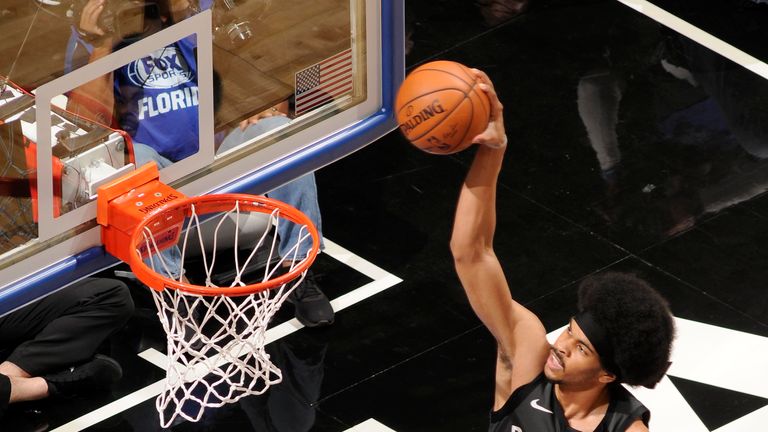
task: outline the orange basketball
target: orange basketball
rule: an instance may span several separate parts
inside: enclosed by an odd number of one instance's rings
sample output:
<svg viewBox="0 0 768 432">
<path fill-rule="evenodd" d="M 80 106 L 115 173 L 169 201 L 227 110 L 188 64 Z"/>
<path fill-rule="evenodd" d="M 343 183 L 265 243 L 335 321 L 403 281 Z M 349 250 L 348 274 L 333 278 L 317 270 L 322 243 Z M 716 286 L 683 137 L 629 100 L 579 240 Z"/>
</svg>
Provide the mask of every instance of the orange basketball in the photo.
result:
<svg viewBox="0 0 768 432">
<path fill-rule="evenodd" d="M 430 62 L 420 66 L 408 74 L 398 91 L 395 103 L 396 115 L 400 130 L 411 143 L 425 152 L 436 154 L 451 154 L 462 150 L 471 145 L 473 138 L 485 130 L 489 122 L 490 106 L 487 95 L 477 87 L 479 83 L 467 67 L 457 62 L 443 60 Z"/>
</svg>

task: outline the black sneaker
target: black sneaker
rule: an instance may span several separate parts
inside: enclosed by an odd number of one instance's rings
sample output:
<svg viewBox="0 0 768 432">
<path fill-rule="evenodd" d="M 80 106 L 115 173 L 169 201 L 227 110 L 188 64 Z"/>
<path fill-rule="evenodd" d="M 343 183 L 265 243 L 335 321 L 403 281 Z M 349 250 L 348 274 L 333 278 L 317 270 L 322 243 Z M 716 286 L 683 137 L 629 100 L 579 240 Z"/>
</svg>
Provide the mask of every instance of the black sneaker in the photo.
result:
<svg viewBox="0 0 768 432">
<path fill-rule="evenodd" d="M 52 397 L 70 397 L 76 395 L 80 395 L 96 391 L 104 390 L 122 377 L 122 369 L 117 361 L 103 355 L 97 354 L 89 361 L 80 365 L 71 367 L 61 372 L 43 376 L 48 384 L 49 394 Z"/>
<path fill-rule="evenodd" d="M 320 289 L 314 277 L 313 273 L 309 269 L 304 279 L 286 299 L 295 306 L 295 316 L 300 323 L 307 327 L 315 327 L 329 325 L 334 322 L 334 311 L 327 296 Z"/>
</svg>

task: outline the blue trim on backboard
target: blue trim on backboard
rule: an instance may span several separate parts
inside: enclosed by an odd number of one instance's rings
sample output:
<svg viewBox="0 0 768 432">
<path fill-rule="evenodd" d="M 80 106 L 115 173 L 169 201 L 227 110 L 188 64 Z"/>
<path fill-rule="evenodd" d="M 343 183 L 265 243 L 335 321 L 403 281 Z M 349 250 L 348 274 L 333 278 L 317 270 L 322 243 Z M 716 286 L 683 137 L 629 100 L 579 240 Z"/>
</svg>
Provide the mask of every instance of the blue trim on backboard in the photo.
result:
<svg viewBox="0 0 768 432">
<path fill-rule="evenodd" d="M 292 179 L 338 160 L 371 143 L 393 130 L 396 126 L 393 108 L 396 92 L 405 75 L 404 42 L 404 0 L 381 0 L 381 30 L 382 50 L 381 54 L 382 106 L 379 111 L 339 132 L 324 138 L 311 146 L 214 191 L 218 193 L 230 192 L 264 193 Z M 34 300 L 57 290 L 77 280 L 114 265 L 119 261 L 106 253 L 102 247 L 94 247 L 49 266 L 5 287 L 0 293 L 0 316 L 18 308 Z"/>
<path fill-rule="evenodd" d="M 56 263 L 28 276 L 18 283 L 12 284 L 0 291 L 0 317 L 41 297 L 56 291 L 71 283 L 119 262 L 116 258 L 106 253 L 103 247 L 94 247 Z"/>
</svg>

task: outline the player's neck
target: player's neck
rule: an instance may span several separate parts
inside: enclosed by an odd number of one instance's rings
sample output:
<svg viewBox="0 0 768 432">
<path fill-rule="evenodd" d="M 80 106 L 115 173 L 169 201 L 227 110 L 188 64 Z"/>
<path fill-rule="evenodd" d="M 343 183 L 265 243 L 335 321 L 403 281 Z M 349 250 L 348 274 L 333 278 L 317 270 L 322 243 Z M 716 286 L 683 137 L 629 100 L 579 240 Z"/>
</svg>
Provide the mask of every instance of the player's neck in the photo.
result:
<svg viewBox="0 0 768 432">
<path fill-rule="evenodd" d="M 575 388 L 558 384 L 555 387 L 555 392 L 557 399 L 563 410 L 565 418 L 569 420 L 576 419 L 574 420 L 582 419 L 597 414 L 604 414 L 607 410 L 608 405 L 610 401 L 610 392 L 607 386 L 603 383 L 594 386 Z"/>
</svg>

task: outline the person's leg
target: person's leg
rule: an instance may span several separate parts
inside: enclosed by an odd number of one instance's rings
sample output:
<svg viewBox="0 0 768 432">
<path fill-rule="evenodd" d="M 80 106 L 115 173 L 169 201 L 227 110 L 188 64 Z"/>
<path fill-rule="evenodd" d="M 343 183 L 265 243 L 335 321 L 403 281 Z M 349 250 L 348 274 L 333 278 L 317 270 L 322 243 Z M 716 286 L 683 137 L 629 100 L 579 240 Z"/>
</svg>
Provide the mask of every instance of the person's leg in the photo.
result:
<svg viewBox="0 0 768 432">
<path fill-rule="evenodd" d="M 142 166 L 151 161 L 157 162 L 158 169 L 162 169 L 172 164 L 173 162 L 158 153 L 155 149 L 148 145 L 136 142 L 133 143 L 134 153 L 134 157 L 137 168 Z"/>
<path fill-rule="evenodd" d="M 284 371 L 283 380 L 279 385 L 271 387 L 268 393 L 260 397 L 246 397 L 239 401 L 241 408 L 248 418 L 254 432 L 279 431 L 311 431 L 315 425 L 317 413 L 315 404 L 319 397 L 324 375 L 324 361 L 327 345 L 321 341 L 303 340 L 295 346 L 283 339 L 266 347 L 269 357 L 280 370 Z"/>
<path fill-rule="evenodd" d="M 181 258 L 181 252 L 178 246 L 174 246 L 159 253 L 152 255 L 143 261 L 151 268 L 162 275 L 176 280 L 183 272 Z M 136 166 L 140 167 L 152 161 L 156 162 L 158 169 L 162 169 L 172 164 L 173 162 L 159 154 L 155 149 L 150 146 L 141 143 L 133 142 L 134 156 L 136 162 Z"/>
<path fill-rule="evenodd" d="M 0 374 L 11 377 L 16 377 L 29 378 L 30 374 L 13 363 L 8 361 L 3 361 L 5 362 L 0 363 Z"/>
<path fill-rule="evenodd" d="M 267 195 L 272 198 L 290 205 L 305 214 L 315 226 L 320 237 L 320 251 L 324 248 L 322 240 L 322 226 L 321 215 L 318 202 L 318 196 L 314 173 L 309 173 L 270 191 Z M 309 239 L 299 242 L 301 235 L 301 227 L 291 223 L 286 223 L 278 225 L 278 234 L 280 238 L 279 255 L 287 259 L 294 260 L 300 260 L 308 254 L 312 245 Z"/>
<path fill-rule="evenodd" d="M 48 396 L 48 385 L 42 377 L 31 377 L 29 373 L 10 361 L 3 361 L 0 365 L 0 418 L 2 417 L 9 403 L 42 399 Z M 49 322 L 55 319 L 57 312 L 56 308 L 45 307 L 39 303 L 29 305 L 0 318 L 0 345 L 8 349 L 4 351 L 12 352 L 11 346 L 17 345 L 20 338 L 33 337 L 35 331 L 43 326 L 45 322 Z M 30 316 L 28 310 L 37 309 L 39 318 L 38 322 L 27 325 L 21 325 L 23 321 L 15 319 L 24 316 Z"/>
<path fill-rule="evenodd" d="M 577 89 L 577 102 L 579 115 L 587 131 L 590 144 L 594 150 L 604 179 L 609 183 L 613 181 L 622 159 L 616 128 L 617 124 L 623 84 L 620 77 L 608 70 L 600 70 L 581 77 Z"/>
<path fill-rule="evenodd" d="M 7 378 L 10 380 L 10 389 L 11 389 L 8 401 L 12 403 L 37 400 L 45 398 L 49 395 L 49 390 L 48 385 L 44 378 L 40 377 L 36 377 L 24 378 L 11 376 Z"/>
<path fill-rule="evenodd" d="M 290 118 L 283 116 L 274 116 L 260 119 L 258 122 L 250 124 L 247 128 L 243 129 L 236 127 L 228 133 L 217 150 L 217 154 L 221 154 L 274 129 L 287 124 L 291 122 Z"/>
<path fill-rule="evenodd" d="M 308 272 L 303 282 L 294 290 L 289 299 L 296 307 L 296 318 L 304 325 L 310 327 L 332 324 L 334 317 L 334 311 L 328 299 L 318 286 L 312 273 Z M 317 196 L 317 189 L 313 172 L 307 174 L 268 192 L 269 197 L 286 203 L 305 213 L 317 228 L 321 241 L 320 249 L 323 250 L 321 216 Z M 299 260 L 306 256 L 311 248 L 311 240 L 307 239 L 298 245 L 301 235 L 300 228 L 288 223 L 278 225 L 279 247 L 279 255 L 285 260 L 284 265 L 288 268 L 294 260 Z M 283 116 L 273 116 L 264 118 L 242 130 L 237 128 L 230 132 L 218 149 L 218 153 L 224 152 L 282 125 L 290 123 L 290 119 Z"/>
<path fill-rule="evenodd" d="M 5 375 L 0 374 L 0 420 L 7 409 L 11 396 L 11 391 L 12 385 L 9 377 Z"/>
<path fill-rule="evenodd" d="M 93 358 L 99 345 L 110 335 L 126 323 L 133 311 L 133 303 L 126 286 L 118 280 L 87 278 L 48 296 L 30 305 L 0 319 L 0 331 L 3 335 L 4 342 L 16 342 L 17 346 L 6 360 L 19 368 L 31 377 L 40 376 L 86 362 Z M 9 370 L 6 364 L 4 371 Z"/>
<path fill-rule="evenodd" d="M 275 430 L 310 431 L 315 423 L 317 414 L 316 403 L 319 399 L 324 375 L 324 361 L 326 350 L 326 345 L 319 342 L 303 342 L 297 346 L 292 346 L 291 342 L 284 339 L 275 348 L 280 352 L 285 360 L 279 367 L 292 372 L 284 375 L 284 382 L 275 387 L 267 401 L 270 416 Z"/>
<path fill-rule="evenodd" d="M 0 374 L 0 420 L 11 403 L 36 400 L 44 398 L 48 396 L 48 388 L 47 384 L 43 378 L 27 378 L 13 377 Z"/>
<path fill-rule="evenodd" d="M 88 278 L 0 318 L 0 345 L 6 348 L 15 346 L 6 360 L 0 364 L 0 416 L 9 403 L 42 399 L 53 393 L 60 394 L 69 393 L 86 383 L 95 388 L 107 385 L 116 380 L 121 374 L 120 365 L 107 357 L 95 355 L 96 349 L 110 334 L 125 323 L 133 311 L 133 303 L 125 285 L 116 280 Z"/>
<path fill-rule="evenodd" d="M 306 214 L 316 227 L 321 239 L 321 251 L 322 249 L 322 232 L 320 211 L 317 198 L 317 189 L 313 172 L 310 173 L 268 192 L 268 196 L 291 205 Z M 226 137 L 217 152 L 223 153 L 240 145 L 245 142 L 280 126 L 290 123 L 290 118 L 282 116 L 273 116 L 264 118 L 242 130 L 238 128 L 233 129 Z M 300 235 L 298 227 L 292 226 L 294 224 L 281 224 L 277 231 L 280 237 L 279 253 L 281 257 L 294 256 L 301 257 L 305 256 L 311 248 L 311 242 L 304 242 L 297 248 L 293 247 L 297 244 Z"/>
<path fill-rule="evenodd" d="M 31 377 L 28 373 L 11 362 L 5 361 L 0 366 L 0 418 L 8 403 L 37 400 L 42 399 L 48 396 L 48 386 L 44 378 L 40 377 Z"/>
<path fill-rule="evenodd" d="M 332 306 L 326 295 L 322 292 L 316 281 L 313 273 L 308 271 L 302 283 L 297 286 L 287 299 L 295 305 L 295 316 L 302 324 L 308 327 L 313 327 L 332 324 L 335 316 Z M 269 197 L 286 203 L 305 213 L 316 227 L 320 238 L 320 251 L 324 247 L 322 240 L 322 224 L 320 211 L 317 198 L 317 191 L 314 174 L 310 173 L 283 185 L 268 193 Z M 305 234 L 297 224 L 287 223 L 278 224 L 277 230 L 280 242 L 279 247 L 279 254 L 284 260 L 283 267 L 290 267 L 294 261 L 302 260 L 309 252 L 312 246 L 311 238 L 300 239 Z"/>
</svg>

